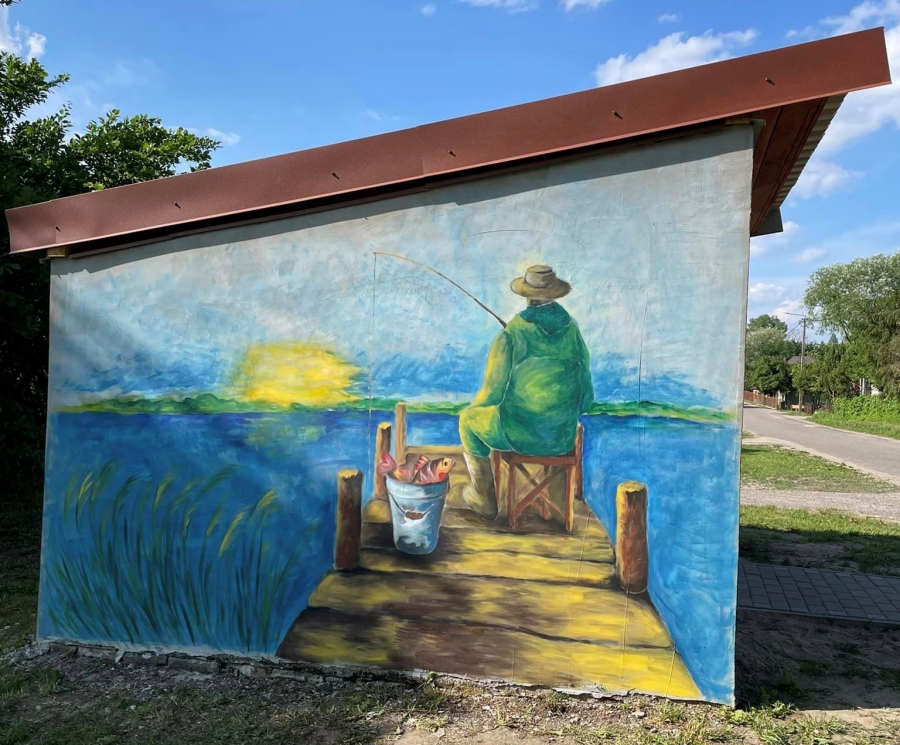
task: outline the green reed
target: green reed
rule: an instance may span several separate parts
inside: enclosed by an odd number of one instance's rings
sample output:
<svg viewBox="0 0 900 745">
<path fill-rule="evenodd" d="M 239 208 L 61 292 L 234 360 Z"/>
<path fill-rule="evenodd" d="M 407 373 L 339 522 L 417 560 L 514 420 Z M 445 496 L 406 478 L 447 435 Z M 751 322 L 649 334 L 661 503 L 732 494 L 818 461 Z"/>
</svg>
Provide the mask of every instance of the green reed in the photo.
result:
<svg viewBox="0 0 900 745">
<path fill-rule="evenodd" d="M 221 496 L 204 524 L 197 524 L 198 514 L 217 488 L 227 484 L 235 469 L 225 468 L 208 478 L 189 481 L 179 487 L 172 473 L 155 482 L 133 474 L 114 490 L 114 464 L 110 463 L 70 482 L 58 515 L 49 515 L 50 527 L 45 545 L 45 576 L 50 592 L 42 596 L 56 636 L 84 640 L 211 647 L 225 651 L 272 653 L 280 640 L 292 574 L 319 523 L 310 524 L 288 551 L 275 550 L 267 537 L 284 506 L 275 492 L 270 490 L 252 504 L 239 503 L 228 492 Z"/>
</svg>

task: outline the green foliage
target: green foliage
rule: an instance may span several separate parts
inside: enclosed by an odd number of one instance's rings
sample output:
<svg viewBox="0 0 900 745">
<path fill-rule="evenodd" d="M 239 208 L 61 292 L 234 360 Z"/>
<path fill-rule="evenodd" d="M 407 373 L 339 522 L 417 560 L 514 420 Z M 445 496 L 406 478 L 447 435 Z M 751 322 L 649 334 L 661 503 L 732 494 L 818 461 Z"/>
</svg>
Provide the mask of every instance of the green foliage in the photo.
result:
<svg viewBox="0 0 900 745">
<path fill-rule="evenodd" d="M 767 395 L 773 395 L 778 392 L 789 393 L 793 388 L 793 383 L 790 367 L 784 359 L 768 356 L 758 358 L 746 374 L 746 386 L 759 391 Z"/>
<path fill-rule="evenodd" d="M 796 364 L 792 370 L 793 384 L 796 389 L 811 397 L 814 404 L 819 404 L 823 398 L 834 399 L 853 395 L 852 382 L 852 357 L 846 344 L 830 343 L 816 346 L 816 358 L 802 366 Z"/>
<path fill-rule="evenodd" d="M 811 421 L 827 426 L 853 431 L 888 437 L 900 440 L 900 422 L 866 420 L 862 419 L 848 419 L 823 411 L 818 411 L 811 417 Z"/>
<path fill-rule="evenodd" d="M 782 332 L 782 337 L 787 333 L 788 327 L 786 323 L 777 317 L 766 314 L 764 314 L 748 320 L 747 328 L 748 332 L 757 330 L 770 328 L 778 330 Z"/>
<path fill-rule="evenodd" d="M 195 135 L 182 128 L 168 129 L 162 126 L 161 120 L 143 114 L 121 119 L 119 110 L 113 110 L 98 121 L 89 123 L 84 134 L 74 136 L 69 147 L 71 153 L 85 170 L 85 184 L 92 191 L 175 175 L 178 164 L 184 161 L 191 163 L 191 172 L 210 167 L 211 152 L 219 145 L 214 139 Z"/>
<path fill-rule="evenodd" d="M 790 367 L 786 360 L 800 352 L 800 343 L 786 338 L 787 326 L 778 319 L 767 315 L 763 315 L 750 320 L 746 336 L 745 357 L 745 388 L 760 391 L 768 395 L 772 395 L 779 391 L 786 394 L 794 390 Z"/>
<path fill-rule="evenodd" d="M 0 215 L 10 208 L 173 174 L 185 162 L 193 169 L 207 168 L 218 142 L 180 129 L 168 130 L 157 119 L 142 115 L 123 118 L 115 111 L 88 125 L 83 135 L 73 137 L 69 106 L 53 114 L 37 117 L 32 115 L 33 108 L 43 104 L 69 80 L 67 75 L 50 76 L 37 60 L 26 61 L 13 54 L 0 52 Z M 0 227 L 0 350 L 0 414 L 5 422 L 0 434 L 0 449 L 4 454 L 0 475 L 8 486 L 4 493 L 11 498 L 38 492 L 43 470 L 47 377 L 49 266 L 32 257 L 10 257 L 5 221 Z"/>
<path fill-rule="evenodd" d="M 860 396 L 852 398 L 839 399 L 834 401 L 833 411 L 834 415 L 847 419 L 865 420 L 887 422 L 900 424 L 900 399 L 887 399 L 881 396 Z"/>
<path fill-rule="evenodd" d="M 813 309 L 819 330 L 839 333 L 848 347 L 853 377 L 865 377 L 889 395 L 900 395 L 900 252 L 890 255 L 878 255 L 818 269 L 811 277 L 804 299 L 806 306 Z"/>
</svg>

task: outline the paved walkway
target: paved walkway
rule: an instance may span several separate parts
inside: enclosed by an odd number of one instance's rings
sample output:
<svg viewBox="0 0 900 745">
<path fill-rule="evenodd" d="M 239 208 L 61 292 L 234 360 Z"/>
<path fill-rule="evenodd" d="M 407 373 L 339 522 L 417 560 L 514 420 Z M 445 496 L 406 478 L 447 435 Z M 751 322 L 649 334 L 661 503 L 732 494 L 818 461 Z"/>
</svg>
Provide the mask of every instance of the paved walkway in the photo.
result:
<svg viewBox="0 0 900 745">
<path fill-rule="evenodd" d="M 743 411 L 743 429 L 761 437 L 783 442 L 832 461 L 842 462 L 888 481 L 900 484 L 900 440 L 842 430 L 811 423 L 804 417 L 790 416 L 767 408 L 745 405 Z"/>
<path fill-rule="evenodd" d="M 847 620 L 859 620 L 900 625 L 900 578 L 776 565 L 759 564 L 740 560 L 738 576 L 738 608 Z"/>
</svg>

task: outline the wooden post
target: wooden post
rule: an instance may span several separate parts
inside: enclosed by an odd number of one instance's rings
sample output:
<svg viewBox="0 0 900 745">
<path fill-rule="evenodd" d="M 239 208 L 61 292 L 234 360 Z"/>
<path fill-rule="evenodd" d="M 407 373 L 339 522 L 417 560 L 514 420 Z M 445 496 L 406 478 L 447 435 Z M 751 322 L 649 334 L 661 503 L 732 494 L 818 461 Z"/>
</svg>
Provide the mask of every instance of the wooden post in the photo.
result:
<svg viewBox="0 0 900 745">
<path fill-rule="evenodd" d="M 644 484 L 634 481 L 626 481 L 618 486 L 616 498 L 617 514 L 616 549 L 616 567 L 618 579 L 625 593 L 636 594 L 647 591 L 648 579 L 647 503 L 647 489 Z"/>
<path fill-rule="evenodd" d="M 381 458 L 383 454 L 390 454 L 391 438 L 391 423 L 379 423 L 376 433 L 375 446 L 375 463 L 373 497 L 376 499 L 387 500 L 387 493 L 385 479 L 385 474 L 378 474 L 378 467 L 381 462 Z"/>
<path fill-rule="evenodd" d="M 340 570 L 353 569 L 359 567 L 362 518 L 362 473 L 355 469 L 339 470 L 338 477 L 337 529 L 336 534 L 334 568 Z"/>
<path fill-rule="evenodd" d="M 406 439 L 406 404 L 401 402 L 396 404 L 395 411 L 395 458 L 398 464 L 405 463 L 407 455 L 406 450 L 407 446 Z"/>
</svg>

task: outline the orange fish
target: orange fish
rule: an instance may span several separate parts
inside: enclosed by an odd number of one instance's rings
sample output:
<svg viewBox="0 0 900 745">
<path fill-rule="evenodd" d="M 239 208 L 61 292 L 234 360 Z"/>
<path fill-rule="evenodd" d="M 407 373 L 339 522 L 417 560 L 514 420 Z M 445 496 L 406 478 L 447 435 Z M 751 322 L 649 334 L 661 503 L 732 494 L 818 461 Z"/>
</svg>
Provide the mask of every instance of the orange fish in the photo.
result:
<svg viewBox="0 0 900 745">
<path fill-rule="evenodd" d="M 392 479 L 406 483 L 411 483 L 415 475 L 416 465 L 417 461 L 413 462 L 411 457 L 403 464 L 397 464 L 393 457 L 387 453 L 382 453 L 380 462 L 377 467 L 377 473 L 383 475 L 389 475 Z"/>
<path fill-rule="evenodd" d="M 441 482 L 448 478 L 450 472 L 455 464 L 455 459 L 447 457 L 435 459 L 430 461 L 423 455 L 419 459 L 413 481 L 416 484 L 431 484 Z M 424 459 L 425 463 L 420 465 Z"/>
<path fill-rule="evenodd" d="M 380 462 L 377 468 L 377 473 L 384 475 L 389 475 L 392 479 L 406 483 L 412 483 L 423 485 L 437 483 L 446 479 L 450 471 L 455 466 L 455 460 L 451 458 L 441 458 L 430 460 L 424 455 L 419 455 L 414 463 L 411 456 L 404 464 L 400 465 L 387 453 L 382 453 Z"/>
</svg>

